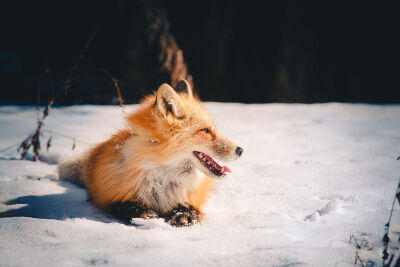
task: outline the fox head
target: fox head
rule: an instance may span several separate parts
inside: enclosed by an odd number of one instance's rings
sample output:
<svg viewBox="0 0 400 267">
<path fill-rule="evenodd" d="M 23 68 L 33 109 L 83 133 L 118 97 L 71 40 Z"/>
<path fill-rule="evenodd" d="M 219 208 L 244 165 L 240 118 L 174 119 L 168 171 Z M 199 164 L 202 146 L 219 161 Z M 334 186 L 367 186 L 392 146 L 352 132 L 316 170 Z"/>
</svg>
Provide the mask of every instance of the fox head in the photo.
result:
<svg viewBox="0 0 400 267">
<path fill-rule="evenodd" d="M 195 97 L 189 84 L 186 80 L 182 80 L 176 85 L 175 89 L 167 84 L 162 84 L 154 95 L 144 100 L 144 107 L 135 114 L 129 119 L 133 128 L 139 127 L 138 137 L 141 136 L 142 142 L 140 150 L 144 152 L 143 158 L 143 162 L 154 161 L 158 163 L 173 164 L 178 164 L 181 162 L 190 162 L 190 165 L 212 178 L 220 178 L 230 171 L 229 167 L 219 165 L 217 161 L 227 162 L 235 160 L 241 156 L 243 149 L 219 133 L 215 121 L 196 96 Z M 146 154 L 149 158 L 144 158 Z"/>
</svg>

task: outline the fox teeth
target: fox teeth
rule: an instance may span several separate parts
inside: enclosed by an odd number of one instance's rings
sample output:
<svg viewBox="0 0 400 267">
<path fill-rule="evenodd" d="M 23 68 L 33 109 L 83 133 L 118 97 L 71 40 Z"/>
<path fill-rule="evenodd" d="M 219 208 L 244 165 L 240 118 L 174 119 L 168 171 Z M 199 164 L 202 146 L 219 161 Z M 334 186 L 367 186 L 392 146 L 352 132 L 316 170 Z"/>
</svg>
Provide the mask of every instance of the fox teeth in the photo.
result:
<svg viewBox="0 0 400 267">
<path fill-rule="evenodd" d="M 225 176 L 227 174 L 224 172 L 230 172 L 229 168 L 224 166 L 221 166 L 217 163 L 210 157 L 206 154 L 201 152 L 195 151 L 193 151 L 194 154 L 204 166 L 207 170 L 208 169 L 214 174 L 221 177 L 221 176 Z"/>
</svg>

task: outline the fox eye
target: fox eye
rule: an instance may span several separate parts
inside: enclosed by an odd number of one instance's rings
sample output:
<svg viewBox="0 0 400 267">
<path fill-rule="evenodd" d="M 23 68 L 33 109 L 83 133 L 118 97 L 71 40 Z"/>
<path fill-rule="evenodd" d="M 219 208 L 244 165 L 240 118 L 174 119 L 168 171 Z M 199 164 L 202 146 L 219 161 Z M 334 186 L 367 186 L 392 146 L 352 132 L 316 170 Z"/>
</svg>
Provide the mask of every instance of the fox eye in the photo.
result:
<svg viewBox="0 0 400 267">
<path fill-rule="evenodd" d="M 202 131 L 208 134 L 211 134 L 211 132 L 208 128 L 204 128 L 204 129 L 199 130 Z"/>
</svg>

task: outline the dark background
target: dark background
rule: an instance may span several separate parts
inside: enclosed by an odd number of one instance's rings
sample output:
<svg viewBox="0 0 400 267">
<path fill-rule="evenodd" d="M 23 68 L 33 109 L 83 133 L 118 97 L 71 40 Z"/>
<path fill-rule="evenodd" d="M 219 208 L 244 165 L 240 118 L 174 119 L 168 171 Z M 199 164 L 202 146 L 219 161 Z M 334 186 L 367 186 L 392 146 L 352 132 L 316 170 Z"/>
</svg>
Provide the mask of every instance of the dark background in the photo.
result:
<svg viewBox="0 0 400 267">
<path fill-rule="evenodd" d="M 160 63 L 157 56 L 159 52 L 152 38 L 152 34 L 157 31 L 157 23 L 149 21 L 147 14 L 154 12 L 167 18 L 170 33 L 181 48 L 195 87 L 202 100 L 213 101 L 256 103 L 275 102 L 302 102 L 307 103 L 336 101 L 345 102 L 400 103 L 399 69 L 397 57 L 399 29 L 398 9 L 386 2 L 350 1 L 221 1 L 122 1 L 7 1 L 1 3 L 0 84 L 0 104 L 36 104 L 40 90 L 40 101 L 43 105 L 63 84 L 87 39 L 94 29 L 98 30 L 80 67 L 74 74 L 68 94 L 58 98 L 56 104 L 115 104 L 117 95 L 111 79 L 97 70 L 104 67 L 119 81 L 125 103 L 135 103 L 145 95 L 155 90 L 160 83 L 169 82 L 168 77 L 160 74 Z M 55 85 L 55 89 L 51 88 L 51 78 Z M 47 65 L 51 75 L 45 72 Z"/>
</svg>

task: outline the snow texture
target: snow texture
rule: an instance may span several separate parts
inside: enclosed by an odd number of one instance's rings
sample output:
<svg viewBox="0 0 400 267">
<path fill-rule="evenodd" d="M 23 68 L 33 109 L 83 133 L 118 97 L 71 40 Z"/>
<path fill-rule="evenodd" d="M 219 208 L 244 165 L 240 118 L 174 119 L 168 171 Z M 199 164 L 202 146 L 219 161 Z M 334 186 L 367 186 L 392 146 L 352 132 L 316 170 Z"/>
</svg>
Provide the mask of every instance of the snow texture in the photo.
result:
<svg viewBox="0 0 400 267">
<path fill-rule="evenodd" d="M 0 266 L 75 266 L 98 265 L 121 266 L 353 266 L 355 251 L 370 266 L 381 264 L 382 238 L 400 173 L 400 162 L 395 160 L 400 153 L 400 105 L 331 104 L 263 104 L 257 105 L 206 103 L 207 107 L 214 116 L 222 133 L 244 148 L 243 157 L 228 166 L 233 171 L 225 179 L 216 182 L 215 189 L 204 210 L 206 215 L 202 224 L 187 228 L 174 228 L 160 220 L 133 220 L 134 225 L 125 224 L 108 216 L 91 205 L 84 189 L 56 179 L 55 164 L 61 160 L 82 153 L 90 146 L 82 141 L 92 144 L 104 140 L 123 125 L 123 113 L 119 107 L 99 106 L 80 106 L 53 108 L 45 123 L 45 129 L 54 131 L 51 149 L 46 153 L 45 142 L 51 133 L 45 132 L 42 138 L 43 162 L 19 160 L 14 148 L 0 153 Z M 0 110 L 0 149 L 21 141 L 36 127 L 36 112 L 34 107 L 2 106 Z M 400 231 L 399 208 L 392 219 L 391 236 L 395 242 Z M 76 149 L 72 150 L 72 140 L 58 136 L 57 132 L 77 138 Z M 361 245 L 359 250 L 348 240 L 352 233 Z M 137 106 L 126 106 L 126 112 L 134 110 Z M 391 244 L 391 251 L 398 249 L 395 244 Z"/>
</svg>

